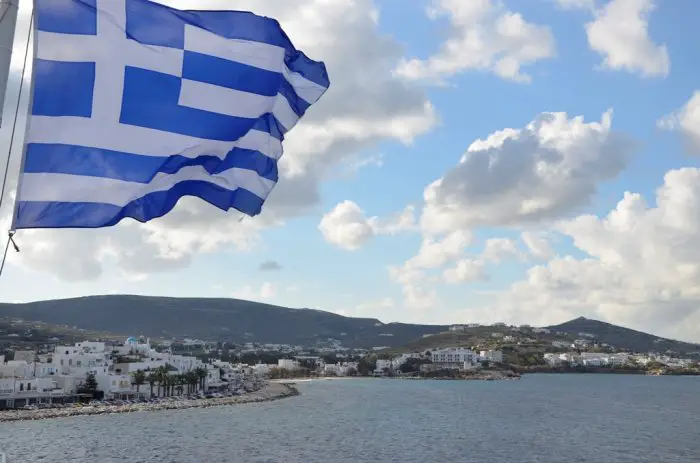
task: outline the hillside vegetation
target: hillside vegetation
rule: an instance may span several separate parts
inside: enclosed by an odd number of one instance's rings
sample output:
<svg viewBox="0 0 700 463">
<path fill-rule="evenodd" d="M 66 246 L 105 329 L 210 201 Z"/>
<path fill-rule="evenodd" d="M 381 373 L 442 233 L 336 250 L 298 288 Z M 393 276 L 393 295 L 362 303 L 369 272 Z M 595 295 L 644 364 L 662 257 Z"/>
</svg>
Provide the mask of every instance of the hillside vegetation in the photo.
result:
<svg viewBox="0 0 700 463">
<path fill-rule="evenodd" d="M 121 334 L 125 336 L 136 335 L 167 338 L 197 338 L 205 340 L 222 340 L 238 343 L 250 341 L 310 346 L 333 339 L 339 340 L 346 347 L 359 347 L 400 346 L 427 333 L 436 333 L 446 330 L 447 326 L 417 325 L 396 323 L 384 324 L 375 319 L 346 317 L 324 311 L 309 309 L 294 309 L 236 299 L 150 297 L 122 295 L 109 295 L 69 299 L 44 301 L 21 304 L 0 304 L 0 317 L 10 317 L 43 322 L 54 325 L 64 325 L 81 329 Z"/>
</svg>

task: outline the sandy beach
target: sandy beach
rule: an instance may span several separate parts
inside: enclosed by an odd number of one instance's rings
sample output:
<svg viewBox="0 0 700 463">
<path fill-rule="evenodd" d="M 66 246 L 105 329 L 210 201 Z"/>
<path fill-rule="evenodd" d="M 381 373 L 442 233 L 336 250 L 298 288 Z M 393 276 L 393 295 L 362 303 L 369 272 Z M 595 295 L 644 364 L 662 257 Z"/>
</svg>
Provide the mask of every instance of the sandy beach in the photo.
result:
<svg viewBox="0 0 700 463">
<path fill-rule="evenodd" d="M 137 412 L 209 407 L 272 401 L 300 394 L 292 385 L 268 382 L 259 390 L 237 396 L 220 398 L 204 399 L 196 399 L 176 398 L 172 401 L 155 403 L 144 403 L 124 405 L 100 406 L 85 406 L 55 409 L 15 410 L 6 410 L 0 411 L 0 422 L 49 419 L 73 416 L 94 415 Z"/>
</svg>

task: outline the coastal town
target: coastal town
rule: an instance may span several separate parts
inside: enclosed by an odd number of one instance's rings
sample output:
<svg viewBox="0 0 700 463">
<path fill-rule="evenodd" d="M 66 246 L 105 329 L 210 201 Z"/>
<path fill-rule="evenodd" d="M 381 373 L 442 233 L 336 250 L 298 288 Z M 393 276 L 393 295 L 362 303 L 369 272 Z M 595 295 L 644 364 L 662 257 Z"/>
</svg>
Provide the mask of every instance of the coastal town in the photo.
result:
<svg viewBox="0 0 700 463">
<path fill-rule="evenodd" d="M 627 352 L 597 340 L 595 335 L 583 332 L 572 338 L 570 334 L 525 325 L 513 326 L 500 323 L 486 326 L 476 324 L 452 325 L 446 332 L 426 335 L 403 348 L 372 347 L 367 349 L 347 348 L 334 338 L 314 347 L 248 342 L 238 345 L 194 339 L 162 340 L 152 343 L 150 339 L 130 337 L 124 341 L 104 340 L 80 341 L 71 345 L 48 342 L 37 344 L 33 350 L 6 350 L 6 355 L 0 355 L 0 410 L 17 410 L 38 416 L 40 411 L 55 410 L 51 416 L 90 413 L 190 407 L 273 399 L 296 394 L 295 388 L 271 381 L 315 377 L 351 377 L 355 376 L 422 379 L 516 379 L 523 373 L 552 372 L 604 372 L 662 374 L 700 374 L 697 357 L 680 357 L 671 352 Z M 0 411 L 0 419 L 15 419 L 19 416 Z"/>
</svg>

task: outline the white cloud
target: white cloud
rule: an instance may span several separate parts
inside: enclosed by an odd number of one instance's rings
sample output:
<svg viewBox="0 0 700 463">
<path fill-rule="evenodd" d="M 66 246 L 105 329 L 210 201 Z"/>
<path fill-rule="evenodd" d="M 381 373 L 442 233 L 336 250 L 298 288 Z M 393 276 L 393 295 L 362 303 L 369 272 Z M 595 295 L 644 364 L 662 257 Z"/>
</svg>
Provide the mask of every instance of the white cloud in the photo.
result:
<svg viewBox="0 0 700 463">
<path fill-rule="evenodd" d="M 589 46 L 603 57 L 602 66 L 612 70 L 623 70 L 647 76 L 667 76 L 670 70 L 670 61 L 666 45 L 656 45 L 649 36 L 648 26 L 650 14 L 655 7 L 653 0 L 612 0 L 601 9 L 596 12 L 595 20 L 586 25 Z"/>
<path fill-rule="evenodd" d="M 656 206 L 651 208 L 640 194 L 627 193 L 614 210 L 602 218 L 586 215 L 562 223 L 556 229 L 571 238 L 576 247 L 588 256 L 579 260 L 570 256 L 556 258 L 543 265 L 531 267 L 525 280 L 515 284 L 500 297 L 499 304 L 490 308 L 495 317 L 534 324 L 548 324 L 583 315 L 672 337 L 697 340 L 700 329 L 700 247 L 697 242 L 700 231 L 700 168 L 685 168 L 669 171 L 656 194 Z"/>
<path fill-rule="evenodd" d="M 563 9 L 568 10 L 574 10 L 578 9 L 583 10 L 593 10 L 595 7 L 595 0 L 553 0 L 557 6 Z"/>
<path fill-rule="evenodd" d="M 401 213 L 384 221 L 376 217 L 366 218 L 363 210 L 353 201 L 346 200 L 340 203 L 332 210 L 323 216 L 318 227 L 327 242 L 346 250 L 357 250 L 375 236 L 380 235 L 392 235 L 415 228 L 415 220 L 413 208 L 409 206 Z"/>
<path fill-rule="evenodd" d="M 237 299 L 262 302 L 260 301 L 268 301 L 277 295 L 277 289 L 276 285 L 270 282 L 263 282 L 260 287 L 254 287 L 250 285 L 246 285 L 232 293 L 230 297 Z"/>
<path fill-rule="evenodd" d="M 521 234 L 521 239 L 527 248 L 530 255 L 535 258 L 544 260 L 551 259 L 555 254 L 545 234 L 526 231 Z"/>
<path fill-rule="evenodd" d="M 309 213 L 319 204 L 319 186 L 333 170 L 362 151 L 388 139 L 408 144 L 438 123 L 435 110 L 420 88 L 412 86 L 392 73 L 402 54 L 401 44 L 379 32 L 378 13 L 373 0 L 302 0 L 294 2 L 280 2 L 276 0 L 237 0 L 235 8 L 277 18 L 295 45 L 313 59 L 325 61 L 331 80 L 331 88 L 288 136 L 284 144 L 285 153 L 280 164 L 280 181 L 258 217 L 242 219 L 236 212 L 225 213 L 197 199 L 184 198 L 170 214 L 144 225 L 126 221 L 117 227 L 103 230 L 52 230 L 20 231 L 17 239 L 24 244 L 21 254 L 12 257 L 11 262 L 53 274 L 65 280 L 98 279 L 106 264 L 115 265 L 120 272 L 144 274 L 181 268 L 188 265 L 195 256 L 224 249 L 248 250 L 259 244 L 258 233 L 263 229 L 282 225 L 287 219 Z M 230 0 L 172 0 L 162 2 L 180 8 L 223 9 L 232 7 Z M 24 14 L 18 26 L 18 38 L 27 32 L 28 10 L 22 4 Z M 4 207 L 0 217 L 6 217 L 10 208 Z M 10 180 L 13 189 L 16 182 L 16 174 Z M 19 168 L 15 162 L 12 172 L 16 173 Z M 21 53 L 15 53 L 14 64 Z M 21 41 L 15 45 L 23 50 Z"/>
<path fill-rule="evenodd" d="M 402 290 L 405 304 L 409 309 L 424 310 L 435 309 L 438 304 L 438 300 L 437 291 L 432 288 L 427 288 L 424 286 L 415 286 L 409 285 L 403 287 Z"/>
<path fill-rule="evenodd" d="M 595 195 L 599 183 L 615 177 L 624 167 L 633 147 L 630 140 L 612 131 L 612 115 L 609 111 L 603 114 L 601 122 L 586 123 L 582 117 L 569 118 L 565 113 L 543 113 L 522 129 L 505 129 L 473 142 L 458 164 L 426 188 L 420 222 L 423 239 L 418 253 L 402 265 L 389 267 L 390 277 L 402 286 L 405 296 L 413 299 L 416 292 L 431 294 L 433 302 L 437 296 L 431 287 L 430 272 L 442 269 L 442 280 L 451 284 L 488 280 L 487 265 L 510 259 L 524 260 L 526 255 L 513 239 L 489 238 L 478 255 L 464 255 L 472 242 L 471 230 L 477 227 L 516 226 L 534 224 L 540 227 L 573 213 L 588 202 Z M 529 254 L 541 260 L 554 254 L 543 236 L 530 232 L 521 236 Z"/>
<path fill-rule="evenodd" d="M 348 168 L 351 173 L 356 173 L 360 170 L 364 168 L 371 167 L 376 167 L 378 168 L 384 165 L 384 157 L 383 153 L 376 154 L 364 157 L 359 157 L 350 161 Z"/>
<path fill-rule="evenodd" d="M 433 20 L 445 15 L 449 18 L 452 34 L 436 54 L 425 60 L 415 58 L 403 61 L 397 69 L 398 74 L 409 79 L 440 80 L 468 70 L 488 70 L 502 78 L 519 82 L 528 82 L 532 79 L 527 73 L 521 72 L 523 67 L 555 55 L 555 41 L 549 27 L 528 23 L 520 14 L 506 10 L 499 1 L 483 0 L 433 0 L 432 6 L 427 12 Z"/>
<path fill-rule="evenodd" d="M 517 244 L 513 239 L 499 238 L 491 238 L 486 241 L 481 257 L 484 262 L 499 263 L 504 260 L 513 259 L 521 259 L 523 256 L 522 252 L 517 248 Z"/>
<path fill-rule="evenodd" d="M 461 256 L 465 250 L 472 242 L 473 238 L 471 233 L 460 230 L 456 230 L 437 240 L 429 236 L 423 239 L 421 246 L 417 255 L 406 262 L 406 268 L 429 269 L 438 268 L 455 259 Z"/>
<path fill-rule="evenodd" d="M 477 281 L 484 281 L 489 279 L 484 270 L 484 260 L 461 259 L 454 268 L 449 268 L 444 271 L 444 278 L 447 283 L 455 284 L 458 283 L 465 283 Z"/>
<path fill-rule="evenodd" d="M 434 235 L 481 226 L 509 226 L 546 221 L 566 215 L 587 204 L 597 191 L 598 184 L 615 177 L 624 167 L 633 147 L 631 141 L 611 130 L 611 110 L 602 115 L 601 122 L 585 123 L 583 117 L 568 118 L 566 113 L 544 113 L 522 129 L 505 129 L 473 143 L 456 166 L 426 188 L 424 195 L 425 203 L 421 218 L 421 226 L 425 234 Z"/>
<path fill-rule="evenodd" d="M 657 126 L 661 129 L 679 131 L 685 139 L 689 154 L 700 156 L 700 90 L 696 90 L 686 104 L 680 109 L 674 113 L 661 119 L 657 122 Z"/>
</svg>

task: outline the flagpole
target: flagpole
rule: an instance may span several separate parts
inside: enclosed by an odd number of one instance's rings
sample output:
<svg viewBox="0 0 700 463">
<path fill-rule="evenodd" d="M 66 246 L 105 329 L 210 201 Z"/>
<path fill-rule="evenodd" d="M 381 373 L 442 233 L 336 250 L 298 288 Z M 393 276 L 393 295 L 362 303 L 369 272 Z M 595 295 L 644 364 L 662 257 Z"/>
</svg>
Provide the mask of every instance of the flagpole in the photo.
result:
<svg viewBox="0 0 700 463">
<path fill-rule="evenodd" d="M 35 36 L 34 31 L 35 24 L 34 17 L 34 9 L 32 9 L 22 70 L 20 83 L 17 98 L 11 135 L 7 152 L 7 160 L 3 180 L 0 186 L 0 206 L 1 208 L 9 172 L 11 154 L 14 143 L 21 100 L 24 84 L 27 64 L 29 59 L 29 47 L 32 41 Z M 3 254 L 0 260 L 0 277 L 2 274 L 6 261 L 10 245 L 14 247 L 15 251 L 20 252 L 13 238 L 15 233 L 14 228 L 18 202 L 15 201 L 11 225 L 8 235 L 6 246 Z M 33 66 L 30 86 L 29 105 L 28 107 L 26 128 L 28 129 L 29 113 L 33 99 Z M 5 75 L 5 83 L 2 93 L 5 96 L 7 85 L 9 78 L 10 58 L 7 61 L 7 73 L 0 75 L 0 79 Z M 20 174 L 23 168 L 26 146 L 26 133 L 23 142 Z M 17 13 L 17 6 L 13 5 L 7 8 L 14 9 L 13 40 L 14 43 L 14 30 L 16 25 Z M 12 43 L 9 46 L 10 54 L 12 49 Z M 34 50 L 36 50 L 36 41 L 34 41 Z M 18 181 L 18 192 L 19 190 L 19 179 Z M 3 44 L 0 41 L 0 48 Z M 1 68 L 0 72 L 5 72 Z"/>
<path fill-rule="evenodd" d="M 15 200 L 9 233 L 9 238 L 11 242 L 16 230 L 16 220 L 18 212 L 19 203 L 18 199 L 21 188 L 22 180 L 22 173 L 24 169 L 27 147 L 27 141 L 30 124 L 34 95 L 35 68 L 32 64 L 25 127 L 25 132 L 22 141 L 22 148 Z M 22 74 L 22 83 L 24 83 L 24 77 L 29 56 L 29 50 L 30 42 L 32 45 L 32 58 L 37 55 L 36 25 L 35 16 L 36 9 L 32 8 L 27 39 L 27 46 L 25 50 L 25 56 Z M 21 84 L 17 102 L 19 107 L 23 85 Z M 16 251 L 19 252 L 17 245 L 12 241 Z M 17 113 L 15 116 L 15 124 L 17 119 Z"/>
<path fill-rule="evenodd" d="M 18 11 L 17 0 L 0 0 L 0 110 L 3 114 L 6 105 L 6 100 L 12 54 L 15 36 Z M 10 163 L 11 144 L 10 144 L 3 174 L 3 179 L 0 185 L 0 206 L 1 208 L 6 185 Z M 2 114 L 0 114 L 0 126 L 2 126 Z"/>
<path fill-rule="evenodd" d="M 12 54 L 18 14 L 18 0 L 0 0 L 0 105 L 4 107 Z M 0 113 L 0 126 L 2 123 L 2 116 Z"/>
</svg>

